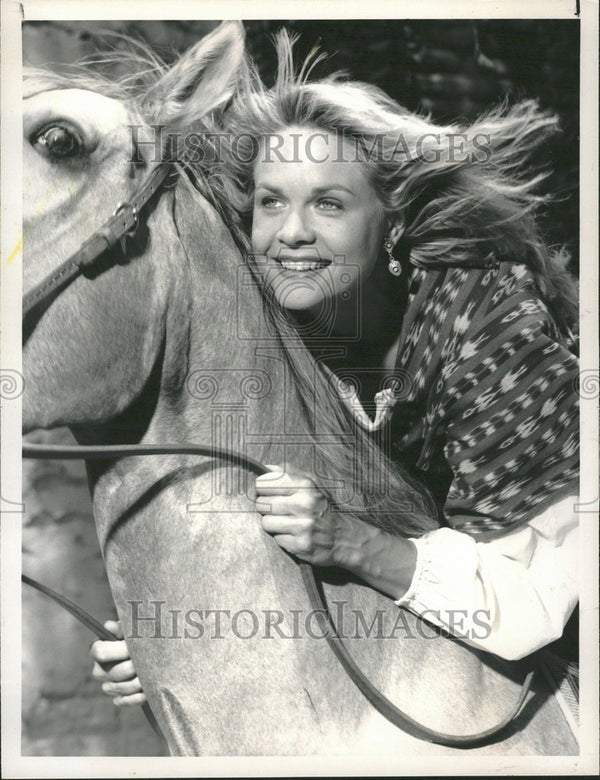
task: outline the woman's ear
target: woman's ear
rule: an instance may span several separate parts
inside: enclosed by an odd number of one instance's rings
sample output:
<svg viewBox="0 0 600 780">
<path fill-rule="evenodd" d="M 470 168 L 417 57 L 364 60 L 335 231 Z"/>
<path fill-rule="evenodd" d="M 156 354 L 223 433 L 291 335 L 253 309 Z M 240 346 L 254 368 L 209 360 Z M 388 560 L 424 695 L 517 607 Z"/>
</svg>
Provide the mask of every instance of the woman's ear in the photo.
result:
<svg viewBox="0 0 600 780">
<path fill-rule="evenodd" d="M 386 234 L 393 246 L 395 246 L 404 232 L 404 228 L 402 224 L 398 222 L 395 222 L 390 224 L 389 228 Z"/>
</svg>

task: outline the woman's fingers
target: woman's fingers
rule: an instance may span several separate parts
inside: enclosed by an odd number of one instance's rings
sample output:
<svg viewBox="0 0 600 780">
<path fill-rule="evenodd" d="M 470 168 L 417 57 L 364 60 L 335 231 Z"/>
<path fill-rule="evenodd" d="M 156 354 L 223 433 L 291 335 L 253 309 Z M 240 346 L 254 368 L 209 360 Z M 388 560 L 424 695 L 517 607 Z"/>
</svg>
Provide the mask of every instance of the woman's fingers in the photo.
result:
<svg viewBox="0 0 600 780">
<path fill-rule="evenodd" d="M 267 498 L 257 498 L 255 502 L 255 507 L 258 512 L 264 515 L 271 515 L 294 514 L 298 515 L 307 514 L 311 514 L 320 502 L 320 495 L 316 495 L 295 492 L 291 495 L 273 495 Z"/>
<path fill-rule="evenodd" d="M 314 522 L 311 517 L 299 517 L 291 515 L 283 515 L 265 514 L 262 519 L 262 524 L 263 528 L 267 533 L 274 534 L 285 534 L 298 535 L 312 532 Z"/>
<path fill-rule="evenodd" d="M 257 494 L 266 496 L 277 495 L 287 496 L 299 491 L 308 490 L 316 490 L 315 483 L 309 476 L 289 471 L 273 471 L 256 478 L 256 486 Z"/>
<path fill-rule="evenodd" d="M 111 681 L 120 682 L 132 679 L 136 674 L 135 668 L 132 661 L 129 658 L 128 660 L 111 666 L 107 671 L 108 676 Z"/>
<path fill-rule="evenodd" d="M 102 681 L 102 689 L 105 694 L 111 697 L 115 706 L 138 706 L 146 703 L 146 697 L 144 693 L 129 654 L 120 622 L 108 620 L 104 623 L 104 627 L 120 638 L 113 641 L 96 640 L 90 647 L 90 654 L 95 661 L 92 672 L 93 677 Z"/>
<path fill-rule="evenodd" d="M 112 699 L 114 706 L 138 706 L 143 705 L 146 701 L 146 695 L 142 692 L 126 696 L 119 696 Z"/>
<path fill-rule="evenodd" d="M 138 679 L 135 676 L 135 669 L 132 662 L 129 660 L 119 664 L 103 666 L 96 662 L 93 667 L 92 671 L 92 675 L 95 679 L 107 682 L 115 682 L 120 684 L 125 681 L 129 682 L 133 679 Z"/>
<path fill-rule="evenodd" d="M 129 659 L 129 653 L 125 640 L 97 640 L 91 644 L 89 652 L 92 658 L 100 664 L 110 664 L 117 663 Z"/>
<path fill-rule="evenodd" d="M 276 479 L 269 479 L 270 475 L 264 475 L 264 477 L 258 477 L 256 481 L 256 490 L 258 496 L 269 496 L 284 495 L 288 496 L 293 494 L 296 490 L 296 488 L 292 486 L 288 480 L 284 481 L 283 477 L 284 475 L 278 475 Z M 264 480 L 260 482 L 259 480 Z"/>
<path fill-rule="evenodd" d="M 294 472 L 287 468 L 284 472 L 277 470 L 257 478 L 255 508 L 262 516 L 262 525 L 264 530 L 271 535 L 278 545 L 288 552 L 316 565 L 332 565 L 336 526 L 335 520 L 328 511 L 329 503 L 327 496 L 318 488 L 311 476 Z"/>
<path fill-rule="evenodd" d="M 272 496 L 268 498 L 258 498 L 255 502 L 256 511 L 265 516 L 287 516 L 299 519 L 308 518 L 321 519 L 329 507 L 329 502 L 323 494 L 316 492 L 300 492 L 290 496 Z"/>
<path fill-rule="evenodd" d="M 92 674 L 95 679 L 108 680 L 116 682 L 120 682 L 132 679 L 135 675 L 135 670 L 132 660 L 128 659 L 119 663 L 109 664 L 102 664 L 96 661 L 92 670 Z"/>
<path fill-rule="evenodd" d="M 119 639 L 124 639 L 124 636 L 120 621 L 107 620 L 104 624 L 104 627 L 112 633 Z"/>
<path fill-rule="evenodd" d="M 108 673 L 96 662 L 95 662 L 92 669 L 92 675 L 95 679 L 100 680 L 109 680 Z"/>
<path fill-rule="evenodd" d="M 102 684 L 102 688 L 103 692 L 110 696 L 127 696 L 138 693 L 143 692 L 143 690 L 138 678 L 137 676 L 129 680 L 121 682 L 115 682 L 108 680 Z"/>
<path fill-rule="evenodd" d="M 309 556 L 313 550 L 313 545 L 309 536 L 301 536 L 286 534 L 276 534 L 273 538 L 281 548 L 285 550 L 289 553 L 300 557 L 305 556 Z"/>
</svg>

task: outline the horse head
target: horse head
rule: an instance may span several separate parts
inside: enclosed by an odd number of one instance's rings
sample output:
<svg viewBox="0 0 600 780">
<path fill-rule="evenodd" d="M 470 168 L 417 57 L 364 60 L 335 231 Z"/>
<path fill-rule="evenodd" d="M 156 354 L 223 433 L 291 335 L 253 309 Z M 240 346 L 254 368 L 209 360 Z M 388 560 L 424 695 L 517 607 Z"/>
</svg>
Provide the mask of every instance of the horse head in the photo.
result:
<svg viewBox="0 0 600 780">
<path fill-rule="evenodd" d="M 24 122 L 24 188 L 23 227 L 25 240 L 23 286 L 25 292 L 47 277 L 108 219 L 118 206 L 127 200 L 165 153 L 165 139 L 188 129 L 230 97 L 244 54 L 242 24 L 223 23 L 182 56 L 169 70 L 163 67 L 148 89 L 133 91 L 128 83 L 106 80 L 85 71 L 71 77 L 33 69 L 25 81 Z M 23 361 L 28 388 L 23 405 L 24 429 L 97 423 L 112 419 L 126 408 L 148 382 L 163 346 L 173 274 L 167 278 L 166 266 L 181 252 L 173 220 L 165 220 L 161 212 L 170 207 L 168 197 L 150 205 L 151 213 L 124 254 L 119 246 L 105 253 L 94 272 L 81 276 L 46 304 L 25 327 Z"/>
</svg>

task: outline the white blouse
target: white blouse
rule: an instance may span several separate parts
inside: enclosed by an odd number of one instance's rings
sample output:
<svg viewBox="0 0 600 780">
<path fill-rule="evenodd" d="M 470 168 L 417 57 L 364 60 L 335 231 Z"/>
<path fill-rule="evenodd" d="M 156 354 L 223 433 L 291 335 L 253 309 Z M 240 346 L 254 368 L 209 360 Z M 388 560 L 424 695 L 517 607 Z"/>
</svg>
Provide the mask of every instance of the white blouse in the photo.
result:
<svg viewBox="0 0 600 780">
<path fill-rule="evenodd" d="M 396 603 L 462 639 L 468 644 L 510 660 L 522 658 L 559 637 L 578 600 L 578 523 L 575 508 L 579 498 L 570 496 L 555 504 L 526 524 L 500 538 L 487 542 L 477 542 L 466 534 L 447 528 L 436 529 L 413 541 L 417 549 L 416 569 L 409 590 Z"/>
</svg>

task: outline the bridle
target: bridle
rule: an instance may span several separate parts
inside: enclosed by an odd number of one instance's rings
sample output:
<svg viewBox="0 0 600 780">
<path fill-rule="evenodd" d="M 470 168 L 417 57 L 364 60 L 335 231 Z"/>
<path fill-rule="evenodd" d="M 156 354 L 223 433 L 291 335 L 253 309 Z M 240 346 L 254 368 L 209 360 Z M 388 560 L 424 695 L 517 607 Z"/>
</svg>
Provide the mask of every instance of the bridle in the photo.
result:
<svg viewBox="0 0 600 780">
<path fill-rule="evenodd" d="M 89 274 L 102 256 L 128 237 L 133 237 L 138 227 L 140 215 L 154 194 L 158 191 L 173 168 L 170 162 L 162 162 L 156 166 L 148 177 L 127 202 L 122 202 L 117 205 L 112 216 L 81 245 L 77 251 L 46 276 L 43 280 L 25 294 L 23 298 L 23 318 L 27 317 L 37 308 L 62 291 L 81 274 Z"/>
<path fill-rule="evenodd" d="M 299 567 L 311 607 L 321 624 L 320 628 L 333 652 L 354 683 L 374 707 L 386 718 L 401 730 L 418 739 L 455 748 L 473 748 L 496 741 L 518 715 L 530 690 L 534 671 L 533 667 L 527 674 L 515 704 L 505 718 L 492 728 L 470 735 L 452 735 L 433 730 L 419 723 L 400 710 L 369 681 L 354 661 L 339 635 L 325 601 L 321 584 L 316 581 L 313 566 L 300 560 Z M 159 191 L 173 167 L 170 162 L 160 162 L 128 201 L 117 206 L 112 217 L 81 245 L 79 249 L 23 297 L 23 314 L 24 318 L 50 302 L 81 274 L 89 274 L 107 251 L 135 233 L 141 216 L 153 196 Z M 149 444 L 82 446 L 68 446 L 23 444 L 23 457 L 38 459 L 114 459 L 120 457 L 165 454 L 198 455 L 226 461 L 259 475 L 269 471 L 264 465 L 244 455 L 225 449 L 191 443 L 153 445 Z M 22 574 L 23 582 L 48 596 L 77 618 L 101 639 L 114 640 L 119 639 L 78 606 L 53 590 Z M 153 728 L 162 736 L 153 714 L 146 702 L 144 711 Z"/>
</svg>

